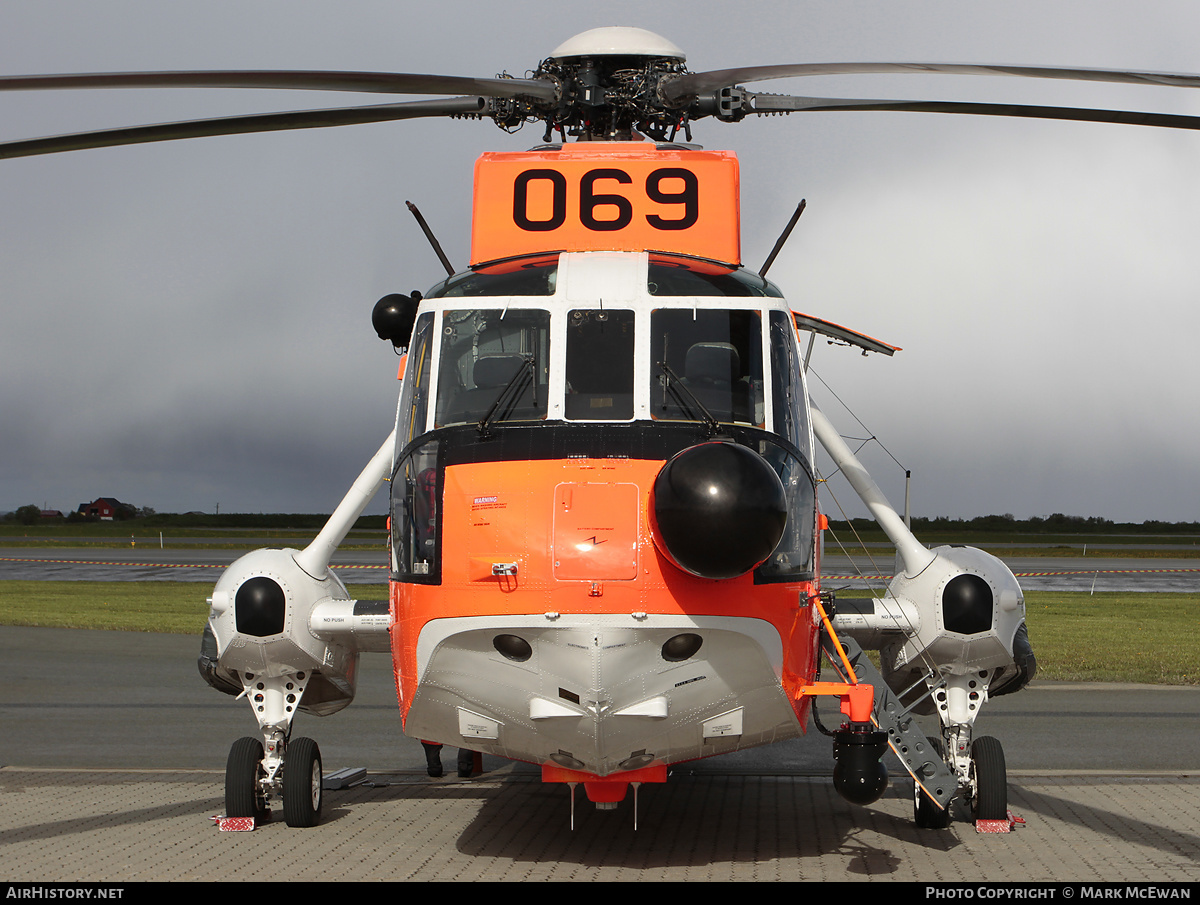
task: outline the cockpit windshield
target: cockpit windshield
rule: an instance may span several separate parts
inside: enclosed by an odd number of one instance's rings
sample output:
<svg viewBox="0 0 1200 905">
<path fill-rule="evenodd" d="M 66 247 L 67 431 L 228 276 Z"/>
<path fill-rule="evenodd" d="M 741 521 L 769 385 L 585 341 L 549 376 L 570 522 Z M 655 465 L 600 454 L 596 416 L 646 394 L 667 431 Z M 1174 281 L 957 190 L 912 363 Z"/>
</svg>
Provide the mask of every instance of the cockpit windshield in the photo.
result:
<svg viewBox="0 0 1200 905">
<path fill-rule="evenodd" d="M 545 419 L 547 410 L 547 389 L 550 355 L 550 312 L 542 310 L 502 309 L 476 309 L 461 311 L 447 311 L 443 319 L 435 427 L 482 422 Z"/>
<path fill-rule="evenodd" d="M 699 297 L 760 297 L 783 298 L 781 291 L 768 280 L 750 271 L 705 262 L 655 257 L 649 261 L 647 288 L 649 295 L 660 297 L 694 296 Z"/>
<path fill-rule="evenodd" d="M 649 261 L 646 284 L 648 295 L 660 297 L 680 297 L 783 298 L 781 291 L 771 282 L 751 271 L 711 262 L 655 254 Z M 425 294 L 425 298 L 446 298 L 520 296 L 535 297 L 553 296 L 556 291 L 559 261 L 557 255 L 544 255 L 501 262 L 458 273 L 435 285 Z"/>
<path fill-rule="evenodd" d="M 434 286 L 425 294 L 425 298 L 491 297 L 504 296 L 552 296 L 555 292 L 558 268 L 558 256 L 527 258 L 492 265 L 454 275 Z"/>
<path fill-rule="evenodd" d="M 486 265 L 452 277 L 432 289 L 428 297 L 444 299 L 429 339 L 430 354 L 436 346 L 436 397 L 430 429 L 477 423 L 485 437 L 495 424 L 548 420 L 568 422 L 625 422 L 643 420 L 740 425 L 776 431 L 802 450 L 808 449 L 808 426 L 789 311 L 771 300 L 781 293 L 762 276 L 718 263 L 660 254 L 583 254 L 540 255 Z M 497 301 L 472 302 L 476 296 Z"/>
<path fill-rule="evenodd" d="M 761 315 L 755 310 L 699 310 L 690 308 L 661 308 L 651 312 L 651 412 L 654 419 L 735 422 L 762 426 L 765 422 L 763 382 Z"/>
<path fill-rule="evenodd" d="M 628 420 L 634 417 L 635 359 L 635 313 L 629 310 L 575 309 L 569 312 L 567 321 L 565 417 L 569 420 Z"/>
</svg>

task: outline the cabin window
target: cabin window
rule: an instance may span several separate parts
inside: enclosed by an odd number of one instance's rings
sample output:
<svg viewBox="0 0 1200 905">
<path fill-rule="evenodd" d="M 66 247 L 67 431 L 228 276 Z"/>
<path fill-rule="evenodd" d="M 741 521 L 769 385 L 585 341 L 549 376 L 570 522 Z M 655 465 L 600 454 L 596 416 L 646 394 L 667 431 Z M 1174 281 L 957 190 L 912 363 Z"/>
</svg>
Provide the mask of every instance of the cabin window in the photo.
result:
<svg viewBox="0 0 1200 905">
<path fill-rule="evenodd" d="M 392 477 L 391 500 L 391 515 L 393 579 L 421 583 L 437 583 L 440 579 L 438 564 L 441 489 L 438 462 L 439 440 L 430 439 L 411 448 L 400 460 Z"/>
<path fill-rule="evenodd" d="M 576 309 L 568 312 L 566 347 L 566 384 L 565 417 L 570 420 L 630 420 L 634 413 L 634 312 L 626 310 Z"/>
<path fill-rule="evenodd" d="M 761 317 L 758 311 L 703 310 L 689 307 L 681 309 L 656 309 L 651 316 L 651 408 L 654 419 L 704 421 L 710 417 L 719 422 L 733 422 L 764 426 Z"/>
<path fill-rule="evenodd" d="M 550 344 L 550 316 L 549 311 L 507 308 L 448 311 L 443 313 L 435 428 L 468 423 L 540 420 L 546 418 Z"/>
<path fill-rule="evenodd" d="M 757 443 L 757 451 L 773 467 L 783 483 L 787 504 L 787 520 L 784 534 L 772 555 L 755 572 L 755 582 L 762 583 L 792 581 L 810 578 L 812 573 L 815 536 L 815 486 L 810 467 L 803 457 L 781 443 L 763 440 Z"/>
</svg>

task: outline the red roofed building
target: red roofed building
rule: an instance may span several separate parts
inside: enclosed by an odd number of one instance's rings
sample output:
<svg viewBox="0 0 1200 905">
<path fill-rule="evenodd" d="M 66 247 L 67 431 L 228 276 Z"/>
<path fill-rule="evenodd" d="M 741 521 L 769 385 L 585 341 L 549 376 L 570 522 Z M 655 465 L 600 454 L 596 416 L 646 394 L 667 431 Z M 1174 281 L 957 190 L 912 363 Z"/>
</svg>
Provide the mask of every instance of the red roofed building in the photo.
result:
<svg viewBox="0 0 1200 905">
<path fill-rule="evenodd" d="M 100 497 L 91 503 L 82 503 L 77 510 L 82 516 L 104 520 L 109 520 L 129 518 L 136 514 L 136 507 L 121 502 L 113 498 Z"/>
</svg>

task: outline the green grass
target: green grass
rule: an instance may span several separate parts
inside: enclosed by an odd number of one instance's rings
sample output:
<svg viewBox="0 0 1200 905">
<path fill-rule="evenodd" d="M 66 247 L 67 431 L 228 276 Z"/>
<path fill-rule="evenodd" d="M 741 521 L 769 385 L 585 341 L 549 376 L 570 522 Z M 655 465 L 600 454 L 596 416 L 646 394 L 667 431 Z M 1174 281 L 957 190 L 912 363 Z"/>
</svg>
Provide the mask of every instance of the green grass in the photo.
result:
<svg viewBox="0 0 1200 905">
<path fill-rule="evenodd" d="M 1038 668 L 1037 679 L 1065 681 L 1122 682 L 1168 685 L 1200 685 L 1200 593 L 1150 593 L 1025 591 L 1026 621 Z M 838 597 L 865 597 L 873 595 L 863 590 L 840 591 Z"/>
<path fill-rule="evenodd" d="M 1096 593 L 1035 591 L 1026 593 L 1027 621 L 1038 664 L 1038 678 L 1069 681 L 1100 681 L 1182 685 L 1200 685 L 1200 594 L 1170 593 Z M 201 634 L 208 612 L 206 600 L 213 587 L 212 583 L 0 581 L 0 624 Z M 386 585 L 349 585 L 350 594 L 358 599 L 387 599 Z M 843 592 L 842 596 L 865 596 L 867 592 Z"/>
<path fill-rule="evenodd" d="M 207 600 L 214 583 L 155 582 L 0 581 L 0 624 L 13 625 L 174 633 L 199 635 L 203 630 L 208 614 Z M 358 599 L 387 599 L 387 585 L 349 585 L 348 590 Z"/>
<path fill-rule="evenodd" d="M 972 539 L 971 545 L 980 546 L 989 553 L 1001 559 L 1039 557 L 1051 558 L 1084 557 L 1099 559 L 1122 558 L 1155 559 L 1200 559 L 1200 547 L 1182 547 L 1174 549 L 1156 549 L 1127 540 L 1103 540 L 1103 549 L 1094 541 L 1088 541 L 1086 552 L 1083 542 L 1059 543 L 1048 546 L 1021 546 L 1013 542 L 990 542 Z M 865 548 L 856 540 L 843 538 L 841 546 L 827 538 L 825 549 L 826 555 L 848 556 L 866 563 L 873 561 L 877 564 L 886 563 L 890 564 L 893 558 L 893 548 L 883 540 L 876 546 Z M 920 541 L 931 548 L 951 543 L 961 543 L 957 540 L 943 540 L 921 536 Z M 871 543 L 872 539 L 864 538 L 864 542 Z"/>
<path fill-rule="evenodd" d="M 1075 681 L 1115 681 L 1178 685 L 1200 685 L 1200 595 L 1181 593 L 1074 593 L 1048 592 L 1026 592 L 1027 622 L 1041 678 Z"/>
</svg>

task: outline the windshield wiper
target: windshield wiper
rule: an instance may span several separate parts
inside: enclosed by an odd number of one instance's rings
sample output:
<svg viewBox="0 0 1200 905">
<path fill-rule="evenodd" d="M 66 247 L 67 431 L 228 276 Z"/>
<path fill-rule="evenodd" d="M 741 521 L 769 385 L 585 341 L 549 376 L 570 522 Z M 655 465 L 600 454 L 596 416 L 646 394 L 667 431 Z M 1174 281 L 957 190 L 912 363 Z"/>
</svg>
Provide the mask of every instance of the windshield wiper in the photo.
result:
<svg viewBox="0 0 1200 905">
<path fill-rule="evenodd" d="M 502 404 L 509 400 L 506 413 L 512 409 L 530 382 L 535 382 L 536 370 L 534 359 L 530 357 L 523 360 L 522 364 L 518 367 L 499 393 L 496 399 L 483 418 L 479 421 L 478 427 L 481 437 L 486 438 L 491 437 L 490 426 Z M 534 389 L 533 406 L 537 407 L 536 384 Z"/>
<path fill-rule="evenodd" d="M 678 391 L 683 391 L 703 416 L 702 420 L 707 424 L 709 438 L 721 433 L 720 425 L 715 418 L 686 384 L 675 373 L 666 362 L 662 361 L 657 364 L 666 377 L 664 389 L 672 394 L 682 409 L 687 410 L 686 414 L 694 414 L 686 399 Z"/>
</svg>

